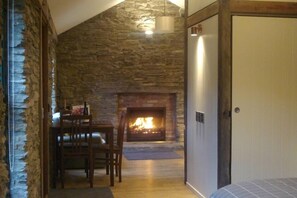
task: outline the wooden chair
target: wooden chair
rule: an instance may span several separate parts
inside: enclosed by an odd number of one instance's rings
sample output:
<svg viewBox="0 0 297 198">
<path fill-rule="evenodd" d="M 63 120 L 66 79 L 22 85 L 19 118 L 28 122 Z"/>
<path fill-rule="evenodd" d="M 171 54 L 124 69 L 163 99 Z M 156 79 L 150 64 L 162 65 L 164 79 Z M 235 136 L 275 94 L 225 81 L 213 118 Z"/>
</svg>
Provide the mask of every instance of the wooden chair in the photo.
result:
<svg viewBox="0 0 297 198">
<path fill-rule="evenodd" d="M 65 159 L 75 158 L 84 159 L 86 163 L 85 164 L 85 171 L 88 177 L 90 157 L 91 157 L 92 132 L 92 115 L 61 115 L 60 120 L 60 132 L 58 136 L 59 151 L 60 171 L 61 183 L 61 187 L 64 188 Z"/>
<path fill-rule="evenodd" d="M 60 111 L 60 116 L 62 116 L 65 115 L 63 116 L 70 115 L 72 114 L 72 110 L 64 109 Z"/>
<path fill-rule="evenodd" d="M 122 170 L 121 172 L 122 164 L 123 143 L 124 135 L 124 133 L 126 120 L 126 116 L 124 112 L 121 115 L 118 127 L 117 134 L 117 138 L 116 142 L 113 146 L 113 154 L 114 158 L 110 159 L 110 146 L 109 143 L 103 144 L 98 144 L 93 142 L 92 147 L 92 156 L 90 170 L 90 177 L 91 187 L 93 187 L 94 167 L 95 162 L 102 161 L 105 163 L 106 167 L 106 174 L 110 174 L 109 173 L 110 160 L 112 160 L 113 160 L 115 168 L 116 174 L 119 178 L 119 182 L 123 181 L 122 180 Z"/>
</svg>

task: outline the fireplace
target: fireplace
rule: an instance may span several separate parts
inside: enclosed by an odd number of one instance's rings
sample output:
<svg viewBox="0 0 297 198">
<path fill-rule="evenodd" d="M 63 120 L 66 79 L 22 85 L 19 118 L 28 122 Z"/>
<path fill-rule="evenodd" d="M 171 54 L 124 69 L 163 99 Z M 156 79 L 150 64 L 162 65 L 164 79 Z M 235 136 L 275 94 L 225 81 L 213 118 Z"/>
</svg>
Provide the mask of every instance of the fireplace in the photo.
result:
<svg viewBox="0 0 297 198">
<path fill-rule="evenodd" d="M 157 127 L 160 129 L 164 129 L 164 133 L 160 133 L 152 135 L 152 139 L 148 140 L 148 141 L 176 141 L 178 136 L 177 132 L 176 123 L 176 93 L 118 93 L 118 112 L 127 111 L 127 119 L 132 120 L 134 118 L 136 122 L 136 116 L 141 117 L 149 112 L 156 117 L 157 120 L 161 120 L 161 116 L 164 121 L 164 125 L 161 127 Z M 126 131 L 125 129 L 124 141 L 147 141 L 147 140 L 142 138 L 147 137 L 143 135 L 137 134 L 132 134 L 135 136 L 130 140 L 131 134 L 128 135 L 128 125 Z M 129 115 L 133 117 L 129 119 Z M 140 139 L 139 136 L 143 136 Z"/>
<path fill-rule="evenodd" d="M 164 107 L 128 107 L 127 110 L 127 141 L 165 141 L 166 121 L 166 108 Z"/>
</svg>

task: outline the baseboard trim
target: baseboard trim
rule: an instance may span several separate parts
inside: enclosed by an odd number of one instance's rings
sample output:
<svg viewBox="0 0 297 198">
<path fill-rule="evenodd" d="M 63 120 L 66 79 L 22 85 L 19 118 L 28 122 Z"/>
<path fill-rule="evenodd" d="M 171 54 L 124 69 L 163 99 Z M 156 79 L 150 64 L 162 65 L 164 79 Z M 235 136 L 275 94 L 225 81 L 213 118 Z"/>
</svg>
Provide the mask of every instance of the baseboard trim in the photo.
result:
<svg viewBox="0 0 297 198">
<path fill-rule="evenodd" d="M 186 186 L 195 194 L 198 196 L 200 197 L 198 198 L 207 198 L 203 195 L 201 194 L 203 193 L 201 193 L 190 184 L 191 183 L 186 182 Z"/>
</svg>

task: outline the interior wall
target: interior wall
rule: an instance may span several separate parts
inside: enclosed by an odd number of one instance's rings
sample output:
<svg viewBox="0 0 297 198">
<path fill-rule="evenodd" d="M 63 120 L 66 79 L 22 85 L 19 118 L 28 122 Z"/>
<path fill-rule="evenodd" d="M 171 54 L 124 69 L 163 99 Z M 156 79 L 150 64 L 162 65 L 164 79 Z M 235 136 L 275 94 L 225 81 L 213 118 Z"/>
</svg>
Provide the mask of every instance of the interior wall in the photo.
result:
<svg viewBox="0 0 297 198">
<path fill-rule="evenodd" d="M 188 66 L 187 115 L 187 184 L 195 191 L 199 194 L 205 197 L 209 197 L 211 193 L 217 189 L 217 150 L 218 146 L 217 139 L 217 126 L 218 88 L 218 16 L 216 15 L 201 23 L 202 27 L 202 33 L 197 37 L 191 37 L 189 28 L 188 33 Z M 204 112 L 204 123 L 196 122 L 196 112 Z"/>
<path fill-rule="evenodd" d="M 23 117 L 26 140 L 23 148 L 26 154 L 24 160 L 25 164 L 25 170 L 27 177 L 26 186 L 27 184 L 28 197 L 33 198 L 41 197 L 41 157 L 40 155 L 41 137 L 40 127 L 41 113 L 40 109 L 41 99 L 40 81 L 41 77 L 41 56 L 40 40 L 41 34 L 40 5 L 38 1 L 32 0 L 24 0 L 23 21 L 23 25 L 20 29 L 24 28 L 22 32 L 23 40 L 21 41 L 24 52 L 23 53 L 24 61 L 22 66 L 23 72 L 22 74 L 25 81 L 19 81 L 19 83 L 24 85 L 25 95 L 21 97 L 19 102 L 24 106 L 19 106 L 19 112 L 23 111 L 23 113 L 18 115 Z M 16 189 L 20 192 L 15 192 L 17 196 L 22 195 L 22 189 Z M 17 58 L 15 55 L 14 59 L 17 63 Z M 22 148 L 16 148 L 12 148 L 18 150 Z M 17 90 L 14 94 L 18 95 Z M 18 75 L 13 77 L 17 79 Z M 16 179 L 20 177 L 15 177 Z"/>
<path fill-rule="evenodd" d="M 188 16 L 189 16 L 202 9 L 215 2 L 217 1 L 215 0 L 198 0 L 200 1 L 194 0 L 188 0 Z"/>
<path fill-rule="evenodd" d="M 9 179 L 8 172 L 8 168 L 6 160 L 6 150 L 7 152 L 6 145 L 5 127 L 4 120 L 5 122 L 6 109 L 6 105 L 4 102 L 4 94 L 3 89 L 1 84 L 0 87 L 0 149 L 0 173 L 1 171 L 0 178 L 0 197 L 5 197 L 8 191 L 8 185 Z"/>
<path fill-rule="evenodd" d="M 6 106 L 5 102 L 4 101 L 4 91 L 2 86 L 3 80 L 3 75 L 2 71 L 3 63 L 3 35 L 4 37 L 3 30 L 3 17 L 2 19 L 3 13 L 3 1 L 0 1 L 0 174 L 0 197 L 5 197 L 8 191 L 8 184 L 9 180 L 8 175 L 8 169 L 6 159 L 6 145 L 5 126 Z"/>
<path fill-rule="evenodd" d="M 232 113 L 232 160 L 231 171 L 232 183 L 245 180 L 269 178 L 290 177 L 297 177 L 297 170 L 296 172 L 297 163 L 296 153 L 297 147 L 297 135 L 296 131 L 297 125 L 297 56 L 297 19 L 291 18 L 247 17 L 239 17 L 233 17 L 233 46 L 232 59 L 233 65 L 232 106 L 241 108 L 239 113 Z"/>
<path fill-rule="evenodd" d="M 40 45 L 40 36 L 41 8 L 38 0 L 15 0 L 13 6 L 9 7 L 11 15 L 9 17 L 2 13 L 3 3 L 5 1 L 0 1 L 1 15 L 0 24 L 1 46 L 1 51 L 0 55 L 1 61 L 0 65 L 8 70 L 2 70 L 6 73 L 1 72 L 1 84 L 9 84 L 9 88 L 0 86 L 0 171 L 0 197 L 24 197 L 37 198 L 41 197 L 40 138 L 40 130 L 39 126 L 41 118 L 40 113 L 40 56 L 41 52 Z M 10 35 L 6 35 L 3 41 L 2 21 L 11 25 L 9 29 Z M 10 45 L 8 51 L 10 59 L 2 57 L 3 53 L 2 49 L 6 44 Z M 8 157 L 4 156 L 9 149 L 10 162 L 7 166 Z M 10 135 L 9 139 L 4 132 L 6 125 Z M 7 124 L 5 117 L 7 111 L 9 115 Z M 5 148 L 6 140 L 9 140 L 9 147 Z M 4 95 L 6 95 L 5 101 L 9 101 L 6 105 L 4 102 Z M 2 76 L 9 76 L 8 80 Z M 8 179 L 8 168 L 10 172 Z"/>
<path fill-rule="evenodd" d="M 49 75 L 48 90 L 49 90 L 48 97 L 49 95 L 48 101 L 51 107 L 50 111 L 51 111 L 48 119 L 51 123 L 52 115 L 55 111 L 57 108 L 56 100 L 57 96 L 56 94 L 57 92 L 57 67 L 56 62 L 57 64 L 56 54 L 57 40 L 55 34 L 49 28 L 48 35 L 48 39 L 49 37 L 48 44 L 48 71 Z"/>
</svg>

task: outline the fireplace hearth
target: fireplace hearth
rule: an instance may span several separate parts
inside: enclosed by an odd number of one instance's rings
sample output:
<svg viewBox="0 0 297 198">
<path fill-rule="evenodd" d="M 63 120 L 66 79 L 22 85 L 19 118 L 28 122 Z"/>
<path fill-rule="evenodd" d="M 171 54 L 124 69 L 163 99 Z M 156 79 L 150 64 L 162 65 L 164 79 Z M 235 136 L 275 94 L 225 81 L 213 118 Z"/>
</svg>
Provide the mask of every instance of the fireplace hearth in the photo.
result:
<svg viewBox="0 0 297 198">
<path fill-rule="evenodd" d="M 135 141 L 165 141 L 166 137 L 165 138 L 166 124 L 166 108 L 164 107 L 130 107 L 128 108 L 127 109 L 127 140 L 128 142 Z"/>
</svg>

